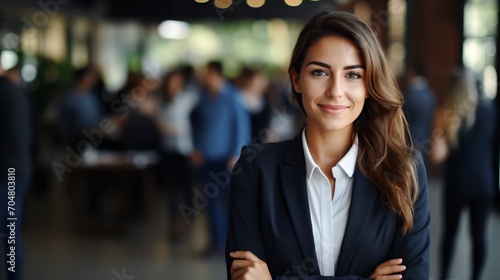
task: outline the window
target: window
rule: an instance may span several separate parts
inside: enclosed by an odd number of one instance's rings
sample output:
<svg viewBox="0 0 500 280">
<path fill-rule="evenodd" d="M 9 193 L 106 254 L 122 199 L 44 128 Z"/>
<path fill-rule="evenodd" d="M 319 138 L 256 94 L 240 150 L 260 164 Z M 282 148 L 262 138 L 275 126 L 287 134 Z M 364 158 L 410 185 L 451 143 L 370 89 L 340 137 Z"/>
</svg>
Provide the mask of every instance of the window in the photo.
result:
<svg viewBox="0 0 500 280">
<path fill-rule="evenodd" d="M 496 44 L 498 17 L 498 5 L 497 0 L 469 0 L 465 2 L 464 11 L 464 31 L 463 54 L 463 62 L 464 66 L 469 68 L 476 72 L 482 79 L 486 97 L 494 99 L 497 93 L 497 70 L 495 67 L 496 54 L 497 48 Z"/>
</svg>

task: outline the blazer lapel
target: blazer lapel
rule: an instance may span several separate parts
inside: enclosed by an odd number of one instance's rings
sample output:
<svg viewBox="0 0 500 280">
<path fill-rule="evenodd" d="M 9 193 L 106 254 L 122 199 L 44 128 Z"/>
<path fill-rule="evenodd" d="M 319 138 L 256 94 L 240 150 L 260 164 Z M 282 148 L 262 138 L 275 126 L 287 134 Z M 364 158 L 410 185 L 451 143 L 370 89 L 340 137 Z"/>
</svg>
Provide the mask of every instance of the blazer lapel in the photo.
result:
<svg viewBox="0 0 500 280">
<path fill-rule="evenodd" d="M 305 170 L 305 161 L 302 144 L 301 134 L 291 141 L 289 148 L 285 157 L 279 168 L 283 191 L 291 218 L 304 259 L 312 257 L 317 262 L 315 251 L 314 240 L 312 232 L 312 227 L 310 217 Z"/>
<path fill-rule="evenodd" d="M 341 248 L 337 265 L 336 274 L 340 276 L 346 275 L 351 261 L 355 253 L 361 235 L 368 221 L 369 214 L 377 197 L 377 191 L 375 187 L 359 169 L 357 165 L 354 175 L 353 187 L 351 203 L 348 220 L 344 237 Z"/>
</svg>

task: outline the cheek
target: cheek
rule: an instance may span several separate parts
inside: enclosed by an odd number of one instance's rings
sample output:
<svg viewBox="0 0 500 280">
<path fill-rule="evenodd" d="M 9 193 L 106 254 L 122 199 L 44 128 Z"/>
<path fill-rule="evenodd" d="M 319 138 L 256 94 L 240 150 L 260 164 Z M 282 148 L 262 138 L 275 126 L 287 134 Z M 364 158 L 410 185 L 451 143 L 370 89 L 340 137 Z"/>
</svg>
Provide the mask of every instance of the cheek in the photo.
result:
<svg viewBox="0 0 500 280">
<path fill-rule="evenodd" d="M 350 95 L 350 99 L 355 103 L 357 103 L 364 102 L 364 101 L 368 96 L 366 89 L 364 85 L 354 85 L 349 89 Z"/>
<path fill-rule="evenodd" d="M 311 111 L 310 107 L 311 108 L 312 107 L 311 102 L 312 102 L 310 96 L 309 96 L 306 94 L 302 93 L 301 95 L 302 99 L 302 103 L 307 115 L 310 115 Z"/>
<path fill-rule="evenodd" d="M 316 99 L 322 95 L 317 93 L 320 92 L 318 88 L 312 87 L 302 87 L 303 90 L 301 96 L 302 94 L 302 101 L 304 105 L 305 108 L 311 107 Z"/>
<path fill-rule="evenodd" d="M 310 101 L 315 99 L 323 95 L 324 95 L 325 91 L 328 86 L 328 82 L 326 80 L 324 81 L 319 80 L 313 81 L 311 81 L 307 79 L 303 79 L 302 81 L 301 79 L 301 87 L 302 91 L 303 99 L 306 99 Z"/>
</svg>

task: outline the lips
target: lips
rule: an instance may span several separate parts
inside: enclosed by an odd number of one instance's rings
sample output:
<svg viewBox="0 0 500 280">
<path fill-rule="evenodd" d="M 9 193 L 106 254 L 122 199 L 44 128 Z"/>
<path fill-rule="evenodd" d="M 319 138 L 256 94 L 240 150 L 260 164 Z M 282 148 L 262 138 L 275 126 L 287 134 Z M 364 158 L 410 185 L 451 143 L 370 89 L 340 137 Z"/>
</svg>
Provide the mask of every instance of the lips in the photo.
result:
<svg viewBox="0 0 500 280">
<path fill-rule="evenodd" d="M 346 109 L 350 106 L 338 105 L 330 105 L 324 104 L 320 104 L 318 105 L 326 109 L 338 110 L 345 109 Z"/>
<path fill-rule="evenodd" d="M 349 106 L 341 105 L 335 105 L 323 104 L 319 104 L 319 107 L 324 111 L 327 113 L 332 114 L 339 114 L 343 112 L 347 109 L 349 108 Z"/>
</svg>

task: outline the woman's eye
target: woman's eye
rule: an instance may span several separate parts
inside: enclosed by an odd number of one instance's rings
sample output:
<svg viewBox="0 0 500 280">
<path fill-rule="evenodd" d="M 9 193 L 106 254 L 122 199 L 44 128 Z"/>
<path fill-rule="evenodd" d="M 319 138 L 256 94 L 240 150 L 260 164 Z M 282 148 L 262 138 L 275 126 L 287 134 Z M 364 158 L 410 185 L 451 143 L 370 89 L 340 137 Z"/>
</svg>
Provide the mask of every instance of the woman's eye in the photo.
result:
<svg viewBox="0 0 500 280">
<path fill-rule="evenodd" d="M 352 72 L 348 73 L 345 77 L 349 79 L 357 79 L 361 78 L 361 75 L 355 72 Z"/>
<path fill-rule="evenodd" d="M 321 70 L 317 69 L 319 70 L 314 70 L 310 73 L 312 73 L 312 75 L 317 76 L 324 76 L 328 74 L 325 71 Z"/>
</svg>

